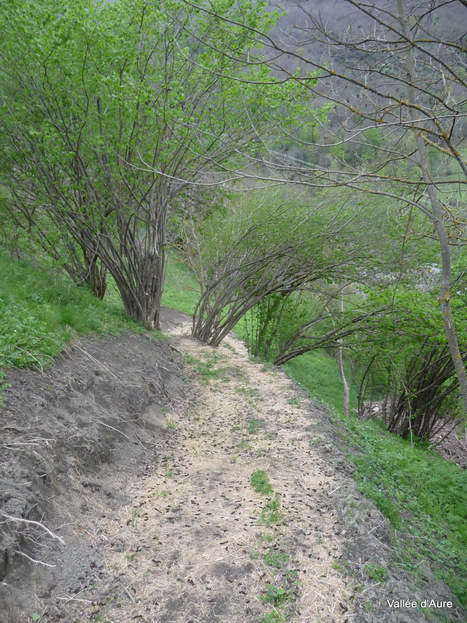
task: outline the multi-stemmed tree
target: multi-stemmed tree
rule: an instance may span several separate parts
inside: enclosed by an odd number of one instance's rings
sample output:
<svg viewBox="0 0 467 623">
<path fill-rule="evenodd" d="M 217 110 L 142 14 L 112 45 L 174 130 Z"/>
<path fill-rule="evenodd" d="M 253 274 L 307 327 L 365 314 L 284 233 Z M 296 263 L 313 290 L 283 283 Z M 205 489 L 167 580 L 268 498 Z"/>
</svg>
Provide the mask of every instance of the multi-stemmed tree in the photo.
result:
<svg viewBox="0 0 467 623">
<path fill-rule="evenodd" d="M 0 183 L 3 210 L 19 225 L 31 230 L 47 252 L 69 252 L 63 263 L 80 279 L 91 280 L 96 291 L 103 295 L 102 268 L 111 272 L 129 316 L 149 327 L 158 325 L 164 272 L 168 216 L 189 186 L 211 187 L 249 175 L 248 167 L 259 158 L 263 146 L 305 115 L 308 97 L 302 84 L 291 82 L 284 88 L 266 65 L 249 66 L 247 57 L 255 41 L 246 27 L 268 29 L 276 19 L 261 5 L 249 1 L 204 3 L 215 8 L 216 14 L 210 15 L 180 0 L 149 2 L 142 0 L 104 2 L 51 0 L 22 4 L 0 3 L 2 34 L 0 38 L 0 156 Z M 235 50 L 235 58 L 224 54 L 225 50 Z"/>
</svg>

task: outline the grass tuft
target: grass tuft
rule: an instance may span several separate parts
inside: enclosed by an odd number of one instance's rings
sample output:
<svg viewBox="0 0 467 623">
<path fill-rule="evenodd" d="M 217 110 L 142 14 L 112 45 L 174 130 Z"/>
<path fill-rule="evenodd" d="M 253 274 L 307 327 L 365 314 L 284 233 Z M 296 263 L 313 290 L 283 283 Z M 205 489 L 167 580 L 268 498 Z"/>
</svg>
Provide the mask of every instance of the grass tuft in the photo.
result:
<svg viewBox="0 0 467 623">
<path fill-rule="evenodd" d="M 250 481 L 252 486 L 256 492 L 261 493 L 265 495 L 269 495 L 273 493 L 273 490 L 268 477 L 265 471 L 261 470 L 257 470 L 251 475 Z"/>
<path fill-rule="evenodd" d="M 200 297 L 200 287 L 186 263 L 181 258 L 177 253 L 171 250 L 168 255 L 168 259 L 163 293 L 162 298 L 162 305 L 189 314 L 193 314 Z"/>
</svg>

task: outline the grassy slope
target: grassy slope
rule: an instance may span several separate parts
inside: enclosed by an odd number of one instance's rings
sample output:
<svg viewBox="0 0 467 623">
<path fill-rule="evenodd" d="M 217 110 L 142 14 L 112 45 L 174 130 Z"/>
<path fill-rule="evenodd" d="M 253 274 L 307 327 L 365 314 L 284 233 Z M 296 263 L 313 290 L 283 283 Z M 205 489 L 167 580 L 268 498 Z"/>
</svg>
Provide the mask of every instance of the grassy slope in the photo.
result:
<svg viewBox="0 0 467 623">
<path fill-rule="evenodd" d="M 26 262 L 19 262 L 0 252 L 0 368 L 36 366 L 40 368 L 51 361 L 74 336 L 94 334 L 120 334 L 125 331 L 144 332 L 143 328 L 125 316 L 121 302 L 115 288 L 110 284 L 104 301 L 99 301 L 86 287 L 77 287 L 63 275 L 57 272 L 53 274 L 46 270 L 36 269 Z M 193 313 L 199 294 L 199 288 L 184 264 L 173 260 L 167 267 L 167 280 L 168 286 L 163 298 L 163 304 L 188 313 Z"/>
<path fill-rule="evenodd" d="M 346 447 L 352 447 L 349 457 L 356 466 L 355 477 L 363 494 L 372 500 L 393 525 L 398 564 L 417 571 L 421 562 L 428 559 L 434 570 L 451 588 L 463 605 L 467 605 L 467 471 L 443 459 L 428 447 L 416 445 L 412 448 L 409 442 L 387 432 L 381 423 L 357 419 L 354 415 L 346 419 L 342 414 L 342 389 L 335 360 L 321 352 L 313 352 L 291 361 L 286 367 L 291 376 L 317 398 L 328 406 L 336 417 L 344 423 L 347 433 L 343 441 Z"/>
<path fill-rule="evenodd" d="M 342 411 L 343 405 L 343 390 L 338 373 L 336 360 L 322 351 L 312 351 L 302 356 L 293 359 L 285 365 L 285 368 L 292 377 L 309 391 L 315 399 L 324 402 L 338 412 Z M 356 408 L 357 404 L 357 391 L 355 385 L 350 382 L 350 376 L 346 369 L 346 374 L 350 389 L 350 408 Z"/>
<path fill-rule="evenodd" d="M 166 271 L 166 280 L 162 300 L 162 305 L 189 314 L 193 314 L 200 295 L 200 288 L 187 265 L 178 259 L 176 254 L 170 253 Z"/>
<path fill-rule="evenodd" d="M 41 367 L 50 362 L 74 336 L 92 334 L 119 334 L 125 331 L 143 331 L 142 327 L 137 325 L 125 316 L 119 299 L 111 293 L 104 301 L 98 300 L 90 291 L 83 287 L 77 287 L 60 274 L 52 275 L 44 270 L 36 270 L 29 264 L 12 260 L 9 256 L 0 254 L 0 368 L 37 366 Z"/>
</svg>

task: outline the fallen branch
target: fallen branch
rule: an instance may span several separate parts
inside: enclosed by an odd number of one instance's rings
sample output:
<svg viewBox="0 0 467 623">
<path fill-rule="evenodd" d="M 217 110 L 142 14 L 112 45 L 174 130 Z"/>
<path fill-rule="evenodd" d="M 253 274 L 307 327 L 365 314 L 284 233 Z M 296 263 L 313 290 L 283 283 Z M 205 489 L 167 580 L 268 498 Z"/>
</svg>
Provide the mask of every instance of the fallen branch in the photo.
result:
<svg viewBox="0 0 467 623">
<path fill-rule="evenodd" d="M 134 598 L 125 586 L 120 582 L 121 587 L 122 587 L 125 592 L 129 597 L 133 604 L 134 602 L 135 604 L 135 600 Z"/>
<path fill-rule="evenodd" d="M 27 354 L 37 362 L 40 368 L 41 375 L 44 372 L 43 367 L 39 359 L 33 355 L 33 354 L 17 345 L 15 347 L 19 350 Z"/>
<path fill-rule="evenodd" d="M 18 554 L 25 557 L 34 563 L 53 568 L 57 566 L 55 565 L 49 564 L 39 560 L 34 559 L 27 554 L 18 550 L 14 550 L 14 553 Z"/>
<path fill-rule="evenodd" d="M 22 518 L 18 518 L 7 514 L 0 511 L 0 515 L 10 521 L 21 522 L 37 526 L 41 528 L 47 532 L 52 538 L 58 540 L 60 543 L 65 544 L 64 540 L 60 537 L 55 534 L 43 524 L 39 522 L 33 520 L 29 520 Z"/>
<path fill-rule="evenodd" d="M 76 345 L 74 345 L 74 347 L 85 355 L 99 367 L 106 372 L 112 376 L 118 381 L 121 382 L 121 380 L 114 374 L 110 368 L 94 357 L 84 349 Z"/>
<path fill-rule="evenodd" d="M 56 599 L 60 600 L 64 600 L 65 602 L 66 603 L 70 601 L 84 602 L 85 603 L 90 604 L 94 603 L 91 600 L 75 598 L 71 597 L 59 597 Z"/>
</svg>

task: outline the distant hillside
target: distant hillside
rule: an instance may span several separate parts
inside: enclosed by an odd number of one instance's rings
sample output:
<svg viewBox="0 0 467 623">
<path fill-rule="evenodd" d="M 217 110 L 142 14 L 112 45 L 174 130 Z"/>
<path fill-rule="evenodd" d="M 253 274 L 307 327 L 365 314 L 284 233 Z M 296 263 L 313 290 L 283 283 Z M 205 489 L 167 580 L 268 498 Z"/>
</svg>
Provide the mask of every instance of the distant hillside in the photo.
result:
<svg viewBox="0 0 467 623">
<path fill-rule="evenodd" d="M 325 43 L 314 38 L 313 19 L 324 25 L 330 33 L 341 34 L 349 30 L 355 32 L 359 31 L 363 33 L 373 29 L 373 20 L 344 0 L 337 0 L 330 2 L 323 0 L 270 0 L 269 5 L 273 8 L 286 12 L 285 16 L 280 19 L 275 34 L 282 37 L 284 41 L 306 51 L 311 57 L 320 60 L 333 58 L 334 62 L 339 61 L 339 54 L 329 42 Z M 434 4 L 440 8 L 434 12 L 428 13 L 431 19 L 430 30 L 441 39 L 467 43 L 467 8 L 460 1 L 446 2 L 437 0 Z M 421 0 L 417 2 L 410 2 L 413 6 L 420 5 L 420 14 L 425 12 L 434 3 Z M 386 6 L 390 12 L 394 13 L 396 9 L 394 0 L 385 3 L 378 0 L 375 4 L 380 7 Z"/>
</svg>

